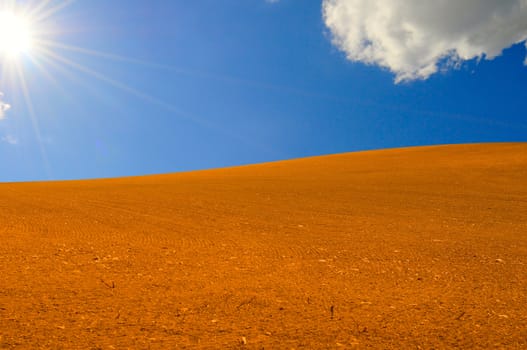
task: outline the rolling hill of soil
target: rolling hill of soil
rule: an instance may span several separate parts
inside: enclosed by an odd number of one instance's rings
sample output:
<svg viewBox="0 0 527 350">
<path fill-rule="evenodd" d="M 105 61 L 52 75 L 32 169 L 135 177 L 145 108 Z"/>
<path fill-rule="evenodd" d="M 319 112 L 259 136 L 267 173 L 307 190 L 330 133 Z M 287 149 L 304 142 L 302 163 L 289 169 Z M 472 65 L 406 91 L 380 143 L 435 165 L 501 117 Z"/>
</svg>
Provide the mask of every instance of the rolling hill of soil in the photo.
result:
<svg viewBox="0 0 527 350">
<path fill-rule="evenodd" d="M 0 184 L 0 348 L 99 349 L 244 348 L 253 349 L 295 349 L 368 348 L 391 349 L 494 348 L 527 349 L 527 143 L 436 146 L 352 153 L 206 171 L 102 180 Z"/>
</svg>

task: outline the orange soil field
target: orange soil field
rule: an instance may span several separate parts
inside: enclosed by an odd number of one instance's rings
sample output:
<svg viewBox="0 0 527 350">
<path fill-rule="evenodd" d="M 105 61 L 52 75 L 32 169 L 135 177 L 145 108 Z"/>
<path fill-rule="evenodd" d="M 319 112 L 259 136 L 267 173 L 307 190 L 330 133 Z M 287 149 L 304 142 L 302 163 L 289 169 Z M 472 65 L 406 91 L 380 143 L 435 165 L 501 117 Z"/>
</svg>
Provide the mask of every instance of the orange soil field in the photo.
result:
<svg viewBox="0 0 527 350">
<path fill-rule="evenodd" d="M 0 348 L 99 349 L 243 348 L 254 349 L 325 349 L 338 348 L 421 349 L 466 348 L 527 348 L 527 143 L 422 147 L 352 153 L 198 172 L 101 180 L 0 184 Z"/>
</svg>

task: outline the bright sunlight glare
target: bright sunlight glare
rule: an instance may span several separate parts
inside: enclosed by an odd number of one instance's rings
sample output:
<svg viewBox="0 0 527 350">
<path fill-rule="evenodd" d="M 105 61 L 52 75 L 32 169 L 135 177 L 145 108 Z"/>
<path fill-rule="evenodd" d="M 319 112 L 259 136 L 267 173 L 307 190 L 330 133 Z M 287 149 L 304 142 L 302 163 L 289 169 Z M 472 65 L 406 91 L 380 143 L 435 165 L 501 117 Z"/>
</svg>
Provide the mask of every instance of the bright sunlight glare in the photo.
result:
<svg viewBox="0 0 527 350">
<path fill-rule="evenodd" d="M 28 52 L 31 48 L 32 44 L 32 38 L 30 25 L 28 20 L 22 17 L 17 16 L 14 12 L 0 12 L 0 55 L 6 55 L 10 57 L 16 56 L 22 53 Z"/>
</svg>

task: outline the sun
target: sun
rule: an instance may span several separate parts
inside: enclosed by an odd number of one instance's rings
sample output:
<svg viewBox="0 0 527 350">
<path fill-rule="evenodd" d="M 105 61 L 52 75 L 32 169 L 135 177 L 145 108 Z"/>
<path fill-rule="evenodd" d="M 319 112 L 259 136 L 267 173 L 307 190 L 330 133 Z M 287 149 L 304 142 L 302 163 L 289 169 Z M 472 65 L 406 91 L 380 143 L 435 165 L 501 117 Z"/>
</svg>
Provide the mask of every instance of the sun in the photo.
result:
<svg viewBox="0 0 527 350">
<path fill-rule="evenodd" d="M 33 41 L 30 24 L 28 19 L 17 15 L 13 12 L 5 11 L 0 11 L 0 56 L 6 56 L 11 58 L 16 57 L 23 53 L 29 53 L 32 47 Z"/>
</svg>

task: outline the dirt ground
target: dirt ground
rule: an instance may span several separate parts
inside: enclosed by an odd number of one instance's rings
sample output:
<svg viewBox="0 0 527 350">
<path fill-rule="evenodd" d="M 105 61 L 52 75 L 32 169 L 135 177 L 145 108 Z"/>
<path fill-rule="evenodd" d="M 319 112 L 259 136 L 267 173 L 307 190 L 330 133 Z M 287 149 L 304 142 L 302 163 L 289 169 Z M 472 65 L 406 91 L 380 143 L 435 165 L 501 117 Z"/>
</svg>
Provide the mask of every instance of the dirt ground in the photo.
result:
<svg viewBox="0 0 527 350">
<path fill-rule="evenodd" d="M 516 349 L 527 348 L 527 143 L 439 146 L 363 152 L 198 172 L 105 180 L 0 184 L 0 348 L 95 349 L 173 349 L 177 348 L 260 349 L 442 349 L 447 348 Z"/>
</svg>

